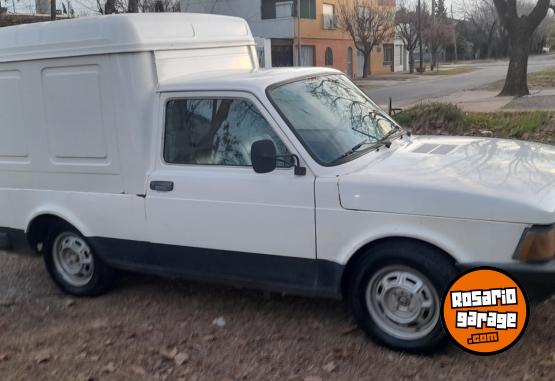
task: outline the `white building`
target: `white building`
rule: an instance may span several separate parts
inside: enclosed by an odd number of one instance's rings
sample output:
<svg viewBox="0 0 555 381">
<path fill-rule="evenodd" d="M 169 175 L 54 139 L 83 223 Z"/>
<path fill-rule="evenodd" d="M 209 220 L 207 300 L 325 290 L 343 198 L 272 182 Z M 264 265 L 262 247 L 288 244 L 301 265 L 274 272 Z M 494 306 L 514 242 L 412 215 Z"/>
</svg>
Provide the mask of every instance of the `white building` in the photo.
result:
<svg viewBox="0 0 555 381">
<path fill-rule="evenodd" d="M 293 1 L 284 1 L 269 3 L 271 8 L 264 3 L 254 0 L 235 0 L 231 1 L 211 0 L 181 0 L 181 11 L 188 12 L 220 14 L 241 17 L 247 21 L 256 40 L 260 60 L 263 67 L 282 66 L 293 66 L 293 43 L 295 36 L 295 19 L 293 15 Z"/>
<path fill-rule="evenodd" d="M 300 65 L 305 66 L 330 66 L 343 71 L 349 75 L 362 76 L 364 58 L 354 47 L 351 38 L 342 34 L 335 23 L 338 4 L 337 0 L 300 0 L 300 22 L 297 16 L 297 2 L 293 0 L 180 0 L 181 11 L 186 12 L 219 14 L 240 17 L 247 21 L 255 37 L 261 67 L 272 67 L 293 66 L 297 64 L 299 45 L 301 50 Z M 374 67 L 370 68 L 374 74 L 382 74 L 408 70 L 408 58 L 402 42 L 397 39 L 382 44 L 375 49 L 372 60 Z M 332 53 L 329 61 L 324 53 L 329 49 Z"/>
</svg>

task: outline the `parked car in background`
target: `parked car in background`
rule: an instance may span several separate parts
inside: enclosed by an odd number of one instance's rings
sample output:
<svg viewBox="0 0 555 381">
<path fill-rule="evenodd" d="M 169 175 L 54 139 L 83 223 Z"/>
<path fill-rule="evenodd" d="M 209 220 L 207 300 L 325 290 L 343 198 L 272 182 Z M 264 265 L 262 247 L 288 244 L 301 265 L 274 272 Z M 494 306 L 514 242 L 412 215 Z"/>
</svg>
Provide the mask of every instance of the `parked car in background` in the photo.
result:
<svg viewBox="0 0 555 381">
<path fill-rule="evenodd" d="M 30 249 L 43 255 L 49 273 L 64 292 L 80 296 L 98 295 L 110 289 L 117 269 L 184 276 L 188 278 L 292 293 L 343 298 L 349 303 L 362 330 L 393 349 L 429 352 L 445 341 L 439 316 L 442 292 L 459 271 L 485 264 L 508 270 L 524 281 L 531 279 L 545 288 L 555 275 L 555 148 L 547 145 L 484 138 L 411 136 L 339 71 L 325 68 L 298 68 L 259 70 L 254 41 L 246 23 L 239 18 L 190 14 L 112 15 L 0 29 L 0 249 L 19 251 Z"/>
</svg>

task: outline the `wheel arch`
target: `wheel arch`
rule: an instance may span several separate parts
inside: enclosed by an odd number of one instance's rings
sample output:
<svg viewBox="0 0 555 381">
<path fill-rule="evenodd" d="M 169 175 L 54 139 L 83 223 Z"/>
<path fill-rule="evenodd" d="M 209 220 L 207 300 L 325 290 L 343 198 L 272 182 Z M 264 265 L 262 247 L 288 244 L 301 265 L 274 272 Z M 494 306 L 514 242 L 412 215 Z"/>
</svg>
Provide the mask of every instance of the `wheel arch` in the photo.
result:
<svg viewBox="0 0 555 381">
<path fill-rule="evenodd" d="M 32 249 L 40 253 L 43 249 L 45 240 L 47 236 L 50 226 L 56 223 L 62 223 L 70 225 L 84 235 L 86 235 L 83 225 L 78 220 L 72 216 L 58 211 L 47 210 L 43 210 L 33 214 L 26 226 L 25 232 L 28 242 Z"/>
<path fill-rule="evenodd" d="M 357 267 L 357 264 L 360 260 L 362 258 L 372 254 L 372 249 L 379 245 L 397 242 L 401 241 L 421 244 L 432 248 L 454 265 L 457 261 L 454 257 L 445 250 L 437 245 L 422 239 L 405 236 L 390 236 L 376 239 L 366 243 L 355 251 L 350 257 L 345 265 L 341 277 L 340 285 L 343 298 L 348 290 L 349 281 Z"/>
</svg>

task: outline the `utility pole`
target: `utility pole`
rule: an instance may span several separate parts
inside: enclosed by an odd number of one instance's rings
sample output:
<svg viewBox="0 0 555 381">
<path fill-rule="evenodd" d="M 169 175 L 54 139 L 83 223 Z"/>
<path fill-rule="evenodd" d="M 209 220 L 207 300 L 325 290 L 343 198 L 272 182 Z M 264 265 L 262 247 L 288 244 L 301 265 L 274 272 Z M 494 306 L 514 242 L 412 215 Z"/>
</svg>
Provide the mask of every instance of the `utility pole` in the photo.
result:
<svg viewBox="0 0 555 381">
<path fill-rule="evenodd" d="M 51 19 L 52 21 L 56 20 L 56 0 L 50 0 L 51 10 Z"/>
<path fill-rule="evenodd" d="M 458 59 L 457 41 L 456 34 L 456 23 L 453 14 L 453 6 L 451 2 L 451 17 L 453 24 L 453 35 L 454 55 L 454 63 L 457 63 Z"/>
<path fill-rule="evenodd" d="M 421 0 L 418 0 L 418 29 L 419 49 L 419 56 L 420 74 L 423 74 L 423 55 L 422 36 L 422 30 L 421 25 L 422 21 L 421 14 Z"/>
<path fill-rule="evenodd" d="M 433 71 L 435 67 L 437 72 L 438 69 L 436 67 L 437 62 L 436 61 L 436 57 L 437 52 L 434 45 L 438 41 L 434 41 L 436 36 L 432 33 L 433 38 L 431 39 L 430 44 L 431 45 L 429 48 L 431 55 L 431 59 L 430 70 Z M 433 28 L 435 28 L 436 20 L 436 5 L 435 0 L 432 0 L 432 24 Z"/>
<path fill-rule="evenodd" d="M 297 66 L 301 67 L 301 0 L 297 0 L 297 37 L 298 41 L 297 42 L 298 44 L 297 49 L 298 47 L 297 56 L 298 54 L 297 61 Z"/>
</svg>

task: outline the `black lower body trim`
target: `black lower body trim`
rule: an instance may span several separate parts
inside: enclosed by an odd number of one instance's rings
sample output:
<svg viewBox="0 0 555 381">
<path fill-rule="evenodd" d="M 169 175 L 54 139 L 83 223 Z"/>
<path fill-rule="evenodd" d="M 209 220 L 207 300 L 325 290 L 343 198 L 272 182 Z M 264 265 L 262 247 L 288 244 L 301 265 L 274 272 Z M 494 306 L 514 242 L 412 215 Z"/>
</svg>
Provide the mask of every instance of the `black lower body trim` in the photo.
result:
<svg viewBox="0 0 555 381">
<path fill-rule="evenodd" d="M 126 270 L 166 275 L 180 276 L 194 280 L 229 284 L 244 287 L 263 289 L 292 294 L 341 298 L 341 278 L 344 267 L 334 262 L 323 260 L 210 249 L 197 248 L 100 237 L 87 238 L 101 258 L 114 267 Z"/>
<path fill-rule="evenodd" d="M 331 261 L 307 258 L 302 258 L 189 247 L 161 244 L 154 244 L 150 242 L 98 237 L 87 238 L 97 254 L 108 264 L 118 269 L 162 275 L 180 276 L 192 280 L 230 284 L 236 286 L 268 290 L 292 294 L 341 298 L 341 278 L 343 274 L 344 266 Z M 32 252 L 23 230 L 0 228 L 0 249 L 23 253 Z"/>
<path fill-rule="evenodd" d="M 28 242 L 24 231 L 19 229 L 7 228 L 0 228 L 0 250 L 7 250 L 15 252 L 28 254 L 33 251 Z"/>
</svg>

